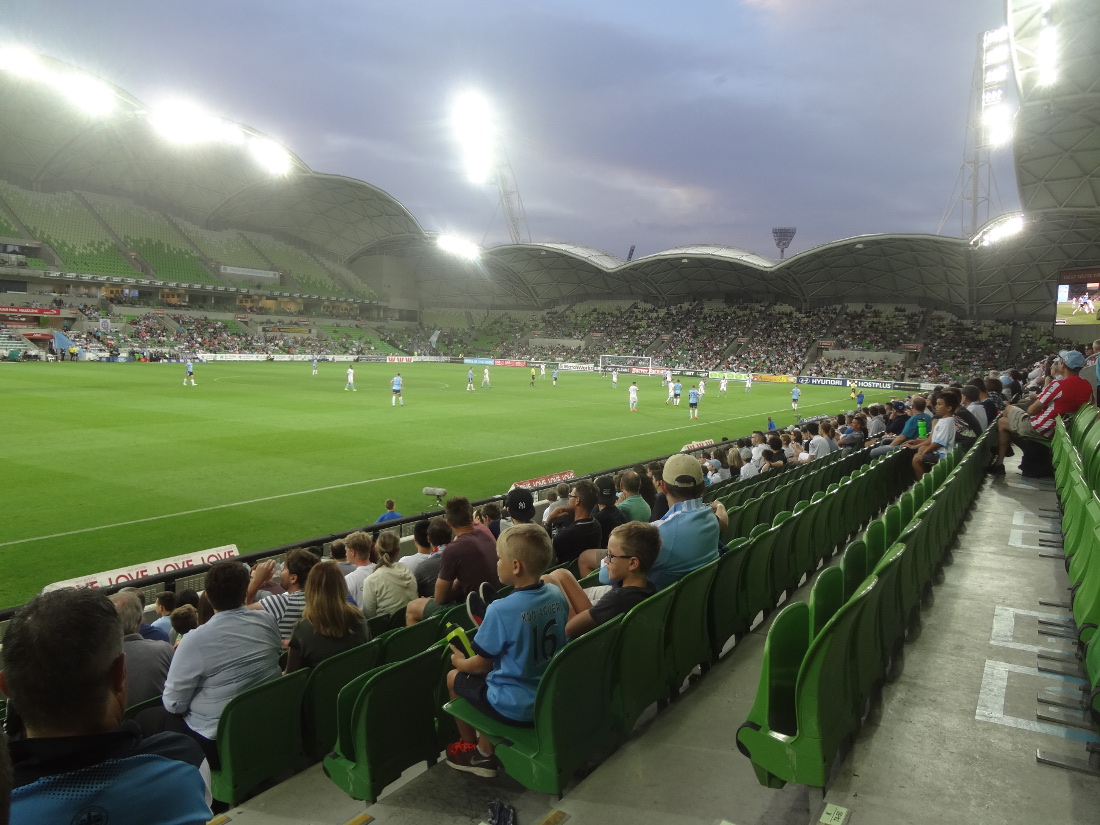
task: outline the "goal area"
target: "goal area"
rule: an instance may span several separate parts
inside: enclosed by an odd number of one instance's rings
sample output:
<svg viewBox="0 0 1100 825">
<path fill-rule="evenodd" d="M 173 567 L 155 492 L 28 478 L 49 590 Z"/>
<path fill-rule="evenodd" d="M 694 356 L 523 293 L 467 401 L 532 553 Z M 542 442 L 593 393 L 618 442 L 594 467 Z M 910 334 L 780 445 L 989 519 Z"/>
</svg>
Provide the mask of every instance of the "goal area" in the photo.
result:
<svg viewBox="0 0 1100 825">
<path fill-rule="evenodd" d="M 623 372 L 629 372 L 633 369 L 652 370 L 652 356 L 625 356 L 600 354 L 599 359 L 599 368 L 601 372 L 610 372 L 616 370 Z"/>
</svg>

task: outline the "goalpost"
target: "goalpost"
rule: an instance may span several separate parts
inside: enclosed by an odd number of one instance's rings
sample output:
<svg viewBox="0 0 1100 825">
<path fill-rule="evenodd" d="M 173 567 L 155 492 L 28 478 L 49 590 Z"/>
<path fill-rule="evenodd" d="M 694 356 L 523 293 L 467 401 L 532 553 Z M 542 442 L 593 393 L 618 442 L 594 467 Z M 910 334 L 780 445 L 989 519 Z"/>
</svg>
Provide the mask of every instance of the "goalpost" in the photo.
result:
<svg viewBox="0 0 1100 825">
<path fill-rule="evenodd" d="M 630 372 L 631 368 L 636 368 L 652 372 L 652 356 L 624 356 L 600 354 L 599 359 L 599 370 L 604 373 L 616 370 L 626 373 Z"/>
</svg>

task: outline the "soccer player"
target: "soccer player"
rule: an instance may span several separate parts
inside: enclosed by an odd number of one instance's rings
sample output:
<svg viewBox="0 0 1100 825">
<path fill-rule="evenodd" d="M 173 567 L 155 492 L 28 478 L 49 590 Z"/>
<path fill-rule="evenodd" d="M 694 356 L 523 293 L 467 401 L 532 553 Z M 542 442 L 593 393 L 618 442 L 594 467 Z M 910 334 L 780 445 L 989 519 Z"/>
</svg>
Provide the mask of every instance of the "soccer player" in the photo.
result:
<svg viewBox="0 0 1100 825">
<path fill-rule="evenodd" d="M 474 391 L 474 373 L 471 367 L 468 371 L 468 376 L 467 391 Z"/>
<path fill-rule="evenodd" d="M 546 365 L 541 363 L 540 368 L 540 376 L 545 379 L 546 371 Z"/>
<path fill-rule="evenodd" d="M 318 375 L 318 360 L 316 356 L 313 356 L 312 361 L 312 375 Z"/>
<path fill-rule="evenodd" d="M 347 370 L 347 375 L 346 382 L 345 391 L 349 390 L 356 391 L 354 384 L 354 368 L 350 365 Z"/>
<path fill-rule="evenodd" d="M 533 387 L 535 386 L 536 376 L 536 370 L 533 366 L 531 369 L 531 377 L 530 386 Z"/>
<path fill-rule="evenodd" d="M 703 378 L 701 378 L 698 385 L 699 389 L 699 396 L 701 397 L 705 395 L 706 380 Z"/>
<path fill-rule="evenodd" d="M 752 383 L 752 374 L 750 373 L 746 375 L 745 384 L 745 392 L 748 393 L 751 391 Z"/>
<path fill-rule="evenodd" d="M 727 391 L 728 383 L 728 379 L 724 377 L 720 379 L 719 388 L 719 397 L 725 397 Z"/>
<path fill-rule="evenodd" d="M 682 390 L 682 383 L 678 380 L 676 380 L 673 385 L 673 395 L 674 399 L 673 406 L 679 406 Z"/>
<path fill-rule="evenodd" d="M 791 406 L 793 411 L 797 414 L 798 406 L 801 394 L 801 390 L 800 387 L 796 386 L 791 390 Z"/>
<path fill-rule="evenodd" d="M 632 412 L 637 411 L 638 395 L 638 388 L 636 380 L 628 389 L 629 410 Z"/>
<path fill-rule="evenodd" d="M 486 387 L 491 388 L 490 376 L 490 372 L 488 367 L 486 367 L 483 372 L 483 379 L 481 385 L 484 389 Z"/>
<path fill-rule="evenodd" d="M 552 372 L 552 380 L 553 386 L 556 386 L 559 374 L 559 370 L 555 367 Z"/>
<path fill-rule="evenodd" d="M 669 385 L 673 384 L 672 378 L 672 374 L 671 370 L 666 370 L 664 375 L 665 383 Z"/>
<path fill-rule="evenodd" d="M 698 405 L 700 396 L 700 392 L 695 385 L 692 385 L 688 392 L 689 408 L 689 419 L 698 419 Z"/>
<path fill-rule="evenodd" d="M 617 368 L 612 371 L 612 387 L 613 389 L 617 388 L 618 374 Z"/>
<path fill-rule="evenodd" d="M 667 387 L 668 395 L 665 402 L 666 405 L 674 401 L 674 389 L 673 384 L 671 381 L 667 383 Z"/>
<path fill-rule="evenodd" d="M 403 379 L 400 373 L 397 373 L 392 380 L 392 391 L 391 406 L 395 406 L 398 399 L 401 401 L 401 406 L 405 406 L 405 403 L 403 399 Z"/>
<path fill-rule="evenodd" d="M 194 380 L 193 363 L 190 357 L 186 360 L 186 373 L 182 385 L 187 386 L 187 380 L 190 379 L 192 387 L 196 385 Z"/>
</svg>

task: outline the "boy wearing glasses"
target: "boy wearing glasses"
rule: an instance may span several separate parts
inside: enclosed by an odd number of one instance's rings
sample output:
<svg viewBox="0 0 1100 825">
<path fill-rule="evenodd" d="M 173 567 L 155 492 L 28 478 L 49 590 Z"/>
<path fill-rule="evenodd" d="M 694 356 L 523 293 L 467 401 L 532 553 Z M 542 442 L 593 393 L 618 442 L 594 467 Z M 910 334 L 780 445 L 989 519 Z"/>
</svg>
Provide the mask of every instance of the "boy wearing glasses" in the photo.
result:
<svg viewBox="0 0 1100 825">
<path fill-rule="evenodd" d="M 571 573 L 564 568 L 554 570 L 542 577 L 543 581 L 561 588 L 569 604 L 569 616 L 565 629 L 568 638 L 573 639 L 621 614 L 625 613 L 657 590 L 647 578 L 647 573 L 656 559 L 661 545 L 660 531 L 653 525 L 638 521 L 632 521 L 614 528 L 610 534 L 606 558 L 606 566 L 612 586 L 584 590 Z M 589 595 L 601 592 L 603 592 L 594 605 Z"/>
</svg>

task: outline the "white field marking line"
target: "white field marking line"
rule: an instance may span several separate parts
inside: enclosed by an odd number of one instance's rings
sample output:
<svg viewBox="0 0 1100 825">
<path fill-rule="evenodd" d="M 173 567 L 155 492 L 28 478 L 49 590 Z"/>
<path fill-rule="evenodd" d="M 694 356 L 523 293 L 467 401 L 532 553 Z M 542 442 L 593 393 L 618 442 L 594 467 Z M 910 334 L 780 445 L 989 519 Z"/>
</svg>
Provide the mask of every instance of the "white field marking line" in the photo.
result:
<svg viewBox="0 0 1100 825">
<path fill-rule="evenodd" d="M 558 447 L 507 456 L 484 459 L 458 464 L 375 478 L 280 494 L 248 500 L 183 511 L 93 527 L 85 528 L 53 534 L 4 542 L 0 542 L 0 547 L 16 545 L 155 521 L 170 518 L 282 499 L 296 496 L 347 488 L 377 482 L 394 480 L 429 473 L 435 473 L 496 462 L 591 446 L 623 440 L 672 432 L 698 426 L 696 423 L 667 429 L 627 435 L 562 447 Z M 741 415 L 717 420 L 713 423 L 721 423 L 754 416 Z"/>
</svg>

